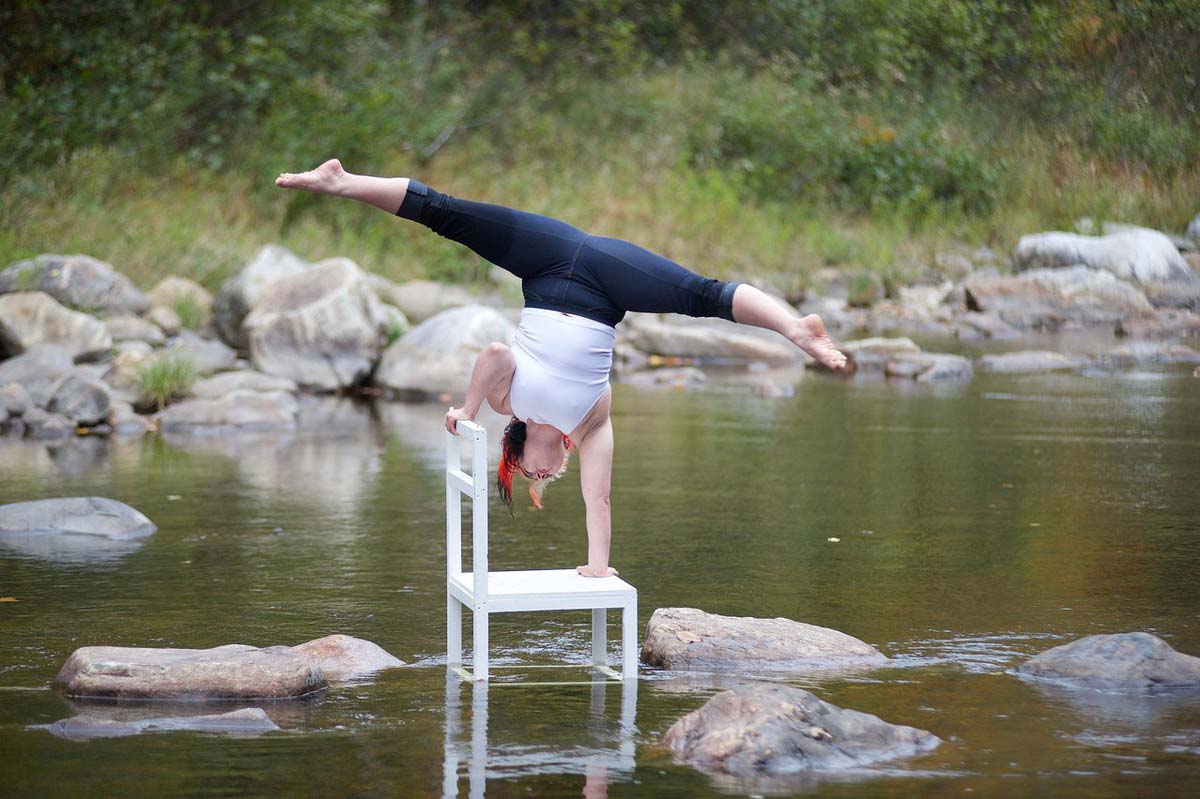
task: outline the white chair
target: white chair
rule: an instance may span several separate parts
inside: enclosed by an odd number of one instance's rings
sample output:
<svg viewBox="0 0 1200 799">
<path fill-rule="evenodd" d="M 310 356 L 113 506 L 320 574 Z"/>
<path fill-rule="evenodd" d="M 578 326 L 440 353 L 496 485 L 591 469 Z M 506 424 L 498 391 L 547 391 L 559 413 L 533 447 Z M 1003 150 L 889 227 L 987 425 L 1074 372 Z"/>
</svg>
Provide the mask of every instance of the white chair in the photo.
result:
<svg viewBox="0 0 1200 799">
<path fill-rule="evenodd" d="M 447 663 L 467 680 L 488 680 L 489 671 L 488 659 L 489 617 L 490 613 L 590 609 L 592 613 L 592 667 L 614 679 L 625 681 L 637 679 L 636 625 L 637 621 L 637 589 L 617 577 L 585 578 L 572 569 L 488 572 L 488 473 L 486 429 L 474 422 L 458 421 L 459 437 L 447 432 L 446 469 L 447 514 Z M 622 610 L 622 670 L 620 675 L 607 665 L 606 615 L 608 607 Z M 464 573 L 462 563 L 461 499 L 464 494 L 472 500 L 472 571 Z M 462 668 L 462 612 L 469 608 L 473 615 L 473 671 Z M 461 467 L 461 440 L 472 442 L 472 470 L 469 476 Z"/>
</svg>

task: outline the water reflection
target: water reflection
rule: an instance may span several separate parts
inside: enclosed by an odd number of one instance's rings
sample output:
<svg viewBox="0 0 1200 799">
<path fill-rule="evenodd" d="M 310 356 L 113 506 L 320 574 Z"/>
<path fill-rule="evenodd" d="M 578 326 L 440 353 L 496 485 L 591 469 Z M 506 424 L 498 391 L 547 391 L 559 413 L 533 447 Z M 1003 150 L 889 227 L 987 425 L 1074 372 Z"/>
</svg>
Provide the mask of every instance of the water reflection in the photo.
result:
<svg viewBox="0 0 1200 799">
<path fill-rule="evenodd" d="M 458 798 L 461 769 L 466 768 L 468 799 L 483 799 L 487 780 L 542 774 L 576 774 L 585 777 L 583 795 L 589 799 L 604 799 L 610 778 L 630 776 L 635 767 L 637 680 L 616 684 L 596 674 L 592 679 L 590 687 L 564 684 L 564 688 L 590 690 L 585 741 L 571 746 L 559 740 L 528 744 L 528 732 L 520 732 L 523 742 L 514 742 L 508 734 L 509 727 L 525 731 L 535 730 L 546 721 L 546 709 L 538 704 L 521 703 L 525 717 L 502 716 L 501 730 L 492 730 L 501 741 L 489 747 L 489 695 L 496 692 L 512 693 L 540 690 L 545 686 L 510 684 L 491 686 L 486 682 L 467 685 L 453 672 L 448 671 L 446 679 L 443 799 Z M 621 692 L 619 721 L 613 725 L 606 716 L 606 701 L 609 690 Z M 469 730 L 463 723 L 463 690 L 471 691 Z M 565 712 L 579 712 L 580 708 L 570 706 Z"/>
</svg>

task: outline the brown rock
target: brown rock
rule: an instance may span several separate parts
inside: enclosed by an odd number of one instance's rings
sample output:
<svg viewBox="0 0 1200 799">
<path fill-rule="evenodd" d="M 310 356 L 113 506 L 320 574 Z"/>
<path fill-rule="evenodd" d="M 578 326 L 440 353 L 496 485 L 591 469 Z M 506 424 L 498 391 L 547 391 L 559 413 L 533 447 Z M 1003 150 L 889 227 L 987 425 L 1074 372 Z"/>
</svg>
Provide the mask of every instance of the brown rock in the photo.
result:
<svg viewBox="0 0 1200 799">
<path fill-rule="evenodd" d="M 376 672 L 385 669 L 405 666 L 405 662 L 393 656 L 372 642 L 341 634 L 334 634 L 292 647 L 294 651 L 301 653 L 313 659 L 330 679 L 343 679 Z"/>
</svg>

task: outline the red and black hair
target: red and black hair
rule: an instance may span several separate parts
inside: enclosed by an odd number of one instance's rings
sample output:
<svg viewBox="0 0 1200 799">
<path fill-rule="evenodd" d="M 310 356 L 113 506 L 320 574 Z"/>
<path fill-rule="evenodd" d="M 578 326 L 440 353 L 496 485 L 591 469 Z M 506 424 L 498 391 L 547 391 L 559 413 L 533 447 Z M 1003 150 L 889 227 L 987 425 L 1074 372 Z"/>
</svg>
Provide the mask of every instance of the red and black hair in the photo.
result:
<svg viewBox="0 0 1200 799">
<path fill-rule="evenodd" d="M 523 455 L 527 432 L 527 424 L 514 416 L 504 430 L 502 439 L 501 456 L 499 461 L 497 486 L 500 496 L 512 516 L 513 510 L 512 477 L 519 469 L 519 463 Z M 573 446 L 571 441 L 567 435 L 563 435 L 563 443 L 568 453 Z M 540 506 L 535 497 L 535 505 Z"/>
</svg>

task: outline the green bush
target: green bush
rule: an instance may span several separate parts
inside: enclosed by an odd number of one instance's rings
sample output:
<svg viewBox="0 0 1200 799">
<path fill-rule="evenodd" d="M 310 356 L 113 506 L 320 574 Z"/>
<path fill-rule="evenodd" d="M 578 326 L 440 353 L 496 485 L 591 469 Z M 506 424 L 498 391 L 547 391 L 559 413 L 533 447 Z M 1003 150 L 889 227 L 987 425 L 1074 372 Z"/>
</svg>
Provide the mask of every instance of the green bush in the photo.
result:
<svg viewBox="0 0 1200 799">
<path fill-rule="evenodd" d="M 159 410 L 165 407 L 168 403 L 185 395 L 195 382 L 198 376 L 195 368 L 189 358 L 168 354 L 157 358 L 141 366 L 138 371 L 139 383 L 139 395 L 143 403 L 152 404 Z"/>
</svg>

